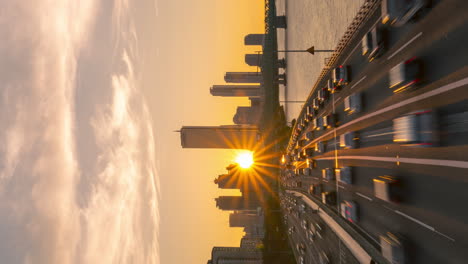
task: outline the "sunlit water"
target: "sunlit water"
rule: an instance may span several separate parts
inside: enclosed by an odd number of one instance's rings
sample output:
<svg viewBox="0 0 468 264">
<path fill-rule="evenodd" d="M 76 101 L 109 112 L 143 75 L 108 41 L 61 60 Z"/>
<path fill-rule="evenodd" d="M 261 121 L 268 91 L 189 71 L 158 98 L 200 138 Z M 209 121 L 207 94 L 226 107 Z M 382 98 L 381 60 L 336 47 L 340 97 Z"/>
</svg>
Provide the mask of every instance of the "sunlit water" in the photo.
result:
<svg viewBox="0 0 468 264">
<path fill-rule="evenodd" d="M 279 50 L 287 49 L 292 50 L 305 50 L 312 46 L 318 49 L 334 49 L 364 1 L 365 0 L 276 0 L 278 16 L 286 14 L 288 26 L 286 32 L 282 29 L 278 29 L 278 38 Z M 313 55 L 306 53 L 287 53 L 287 88 L 281 87 L 280 93 L 281 95 L 280 100 L 285 101 L 300 101 L 286 103 L 286 114 L 289 121 L 297 117 L 302 107 L 302 103 L 307 97 L 311 89 L 319 75 L 324 65 L 325 58 L 330 56 L 330 54 L 324 53 L 317 53 Z"/>
<path fill-rule="evenodd" d="M 157 238 L 159 221 L 158 206 L 159 185 L 155 168 L 154 141 L 150 118 L 145 102 L 138 91 L 140 54 L 137 48 L 138 39 L 127 1 L 122 0 L 108 1 L 80 0 L 56 1 L 38 0 L 34 1 L 2 1 L 0 17 L 0 84 L 0 263 L 159 263 Z"/>
</svg>

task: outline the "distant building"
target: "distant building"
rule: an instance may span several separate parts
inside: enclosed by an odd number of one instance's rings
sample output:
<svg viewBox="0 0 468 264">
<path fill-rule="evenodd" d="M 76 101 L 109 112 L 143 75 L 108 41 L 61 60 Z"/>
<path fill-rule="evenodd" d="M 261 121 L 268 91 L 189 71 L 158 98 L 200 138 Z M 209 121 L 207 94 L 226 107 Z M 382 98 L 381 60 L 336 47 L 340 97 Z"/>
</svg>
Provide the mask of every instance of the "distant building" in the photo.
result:
<svg viewBox="0 0 468 264">
<path fill-rule="evenodd" d="M 210 91 L 211 95 L 215 96 L 232 97 L 259 97 L 260 95 L 260 90 L 261 86 L 259 85 L 213 85 L 210 89 Z"/>
<path fill-rule="evenodd" d="M 264 225 L 263 224 L 263 216 L 261 215 L 249 213 L 242 211 L 237 211 L 235 212 L 230 214 L 229 217 L 229 226 L 232 227 L 246 227 L 255 225 L 260 226 Z"/>
<path fill-rule="evenodd" d="M 227 83 L 263 83 L 263 77 L 261 73 L 259 72 L 226 72 L 225 76 L 224 78 Z"/>
<path fill-rule="evenodd" d="M 244 237 L 241 239 L 240 246 L 242 248 L 256 249 L 257 247 L 258 246 L 263 244 L 263 243 L 262 239 L 258 238 L 248 238 Z"/>
<path fill-rule="evenodd" d="M 251 248 L 231 247 L 213 247 L 211 256 L 211 260 L 208 261 L 208 264 L 263 264 L 262 257 L 263 259 L 263 255 L 260 250 Z"/>
<path fill-rule="evenodd" d="M 221 196 L 215 199 L 217 207 L 222 210 L 234 211 L 239 210 L 254 210 L 260 206 L 260 203 L 257 197 L 253 196 L 248 198 L 244 196 Z"/>
<path fill-rule="evenodd" d="M 235 124 L 242 125 L 251 124 L 249 125 L 254 125 L 258 124 L 259 121 L 261 116 L 261 110 L 259 106 L 249 106 L 251 107 L 239 106 L 241 107 L 237 107 L 237 109 L 236 113 L 233 118 L 234 125 Z"/>
<path fill-rule="evenodd" d="M 245 36 L 244 40 L 244 44 L 247 45 L 259 45 L 263 46 L 264 44 L 265 34 L 249 34 Z"/>
<path fill-rule="evenodd" d="M 263 54 L 245 54 L 245 63 L 250 66 L 252 66 L 261 67 L 263 62 Z M 283 57 L 283 59 L 279 59 L 277 62 L 277 67 L 281 68 L 285 68 L 286 66 L 286 61 Z"/>
<path fill-rule="evenodd" d="M 181 138 L 181 144 L 183 148 L 211 148 L 234 149 L 246 149 L 250 150 L 254 149 L 257 140 L 258 128 L 254 126 L 225 125 L 227 126 L 185 126 L 180 130 Z"/>
</svg>

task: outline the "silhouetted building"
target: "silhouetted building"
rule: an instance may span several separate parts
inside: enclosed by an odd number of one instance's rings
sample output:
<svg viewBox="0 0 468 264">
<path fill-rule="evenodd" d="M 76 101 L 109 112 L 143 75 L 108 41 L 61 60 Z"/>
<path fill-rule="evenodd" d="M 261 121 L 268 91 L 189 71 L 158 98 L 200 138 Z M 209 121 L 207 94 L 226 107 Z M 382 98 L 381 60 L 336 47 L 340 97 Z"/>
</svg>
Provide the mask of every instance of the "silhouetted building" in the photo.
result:
<svg viewBox="0 0 468 264">
<path fill-rule="evenodd" d="M 262 67 L 263 59 L 263 54 L 245 54 L 245 63 L 250 66 Z M 279 68 L 285 68 L 286 66 L 286 61 L 283 57 L 283 59 L 279 59 L 276 66 Z"/>
<path fill-rule="evenodd" d="M 263 245 L 263 243 L 262 239 L 258 238 L 248 238 L 244 237 L 241 239 L 240 246 L 241 248 L 252 249 L 258 249 L 256 248 L 260 245 Z"/>
<path fill-rule="evenodd" d="M 261 111 L 259 106 L 253 106 L 249 107 L 242 106 L 238 107 L 236 113 L 233 118 L 233 122 L 236 124 L 240 125 L 247 124 L 255 125 L 259 122 L 261 115 Z"/>
<path fill-rule="evenodd" d="M 263 78 L 261 72 L 226 72 L 225 76 L 224 78 L 227 83 L 261 83 L 263 82 Z"/>
<path fill-rule="evenodd" d="M 260 203 L 257 197 L 253 196 L 249 197 L 239 196 L 221 196 L 215 199 L 217 207 L 222 210 L 236 211 L 237 210 L 254 210 L 260 206 Z"/>
<path fill-rule="evenodd" d="M 229 217 L 229 226 L 232 227 L 244 227 L 256 225 L 258 226 L 262 226 L 263 224 L 263 216 L 261 215 L 249 213 L 242 211 L 237 211 L 235 212 L 230 214 Z"/>
<path fill-rule="evenodd" d="M 210 91 L 211 95 L 215 96 L 234 97 L 256 97 L 260 96 L 260 85 L 213 85 L 210 89 Z"/>
<path fill-rule="evenodd" d="M 245 36 L 244 40 L 244 44 L 247 45 L 259 45 L 263 46 L 264 44 L 265 35 L 263 34 L 249 34 Z"/>
<path fill-rule="evenodd" d="M 239 181 L 240 173 L 236 173 L 238 174 L 224 174 L 217 176 L 219 177 L 215 179 L 214 183 L 218 185 L 218 188 L 223 189 L 241 189 L 241 182 Z"/>
<path fill-rule="evenodd" d="M 235 149 L 246 149 L 250 150 L 255 147 L 258 130 L 259 129 L 255 126 L 225 125 L 227 126 L 185 126 L 180 130 L 181 136 L 181 144 L 183 148 L 212 148 Z"/>
<path fill-rule="evenodd" d="M 211 256 L 211 260 L 208 261 L 208 264 L 261 264 L 263 263 L 262 259 L 263 255 L 261 251 L 257 249 L 236 247 L 213 247 Z"/>
</svg>

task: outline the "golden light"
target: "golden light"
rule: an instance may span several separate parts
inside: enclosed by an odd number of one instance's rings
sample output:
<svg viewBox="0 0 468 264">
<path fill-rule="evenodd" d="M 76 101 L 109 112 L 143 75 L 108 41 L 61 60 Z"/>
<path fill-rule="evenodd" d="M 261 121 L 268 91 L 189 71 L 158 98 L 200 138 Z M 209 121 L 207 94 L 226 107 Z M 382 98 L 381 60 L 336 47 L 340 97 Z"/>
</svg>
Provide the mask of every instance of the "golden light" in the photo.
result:
<svg viewBox="0 0 468 264">
<path fill-rule="evenodd" d="M 235 162 L 237 162 L 241 168 L 245 168 L 243 169 L 250 168 L 253 164 L 254 162 L 253 157 L 253 153 L 251 152 L 242 152 L 238 154 L 235 160 Z"/>
</svg>

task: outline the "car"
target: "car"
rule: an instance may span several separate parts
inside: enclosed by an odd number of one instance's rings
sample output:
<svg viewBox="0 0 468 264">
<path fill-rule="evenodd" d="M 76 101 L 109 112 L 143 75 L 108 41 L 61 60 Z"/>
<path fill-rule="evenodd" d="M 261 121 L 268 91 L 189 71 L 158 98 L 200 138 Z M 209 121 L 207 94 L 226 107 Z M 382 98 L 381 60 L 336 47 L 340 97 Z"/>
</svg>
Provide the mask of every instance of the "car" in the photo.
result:
<svg viewBox="0 0 468 264">
<path fill-rule="evenodd" d="M 315 109 L 312 105 L 308 105 L 310 106 L 307 106 L 306 111 L 306 116 L 310 117 L 310 118 L 314 116 L 315 114 Z"/>
<path fill-rule="evenodd" d="M 329 91 L 328 92 L 333 94 L 334 93 L 339 92 L 339 86 L 334 83 L 332 79 L 328 79 L 327 83 L 327 87 L 325 88 Z"/>
<path fill-rule="evenodd" d="M 325 143 L 322 141 L 318 142 L 317 142 L 315 146 L 315 151 L 319 153 L 324 153 L 325 151 Z"/>
<path fill-rule="evenodd" d="M 311 169 L 309 168 L 303 168 L 302 170 L 302 174 L 305 176 L 310 176 L 311 174 Z"/>
<path fill-rule="evenodd" d="M 340 147 L 346 149 L 352 149 L 356 148 L 358 144 L 357 145 L 358 140 L 356 139 L 358 139 L 355 132 L 347 132 L 347 133 L 340 135 Z"/>
<path fill-rule="evenodd" d="M 319 98 L 314 98 L 312 101 L 312 107 L 313 109 L 318 110 L 320 107 L 320 103 L 318 99 Z"/>
<path fill-rule="evenodd" d="M 417 16 L 428 4 L 428 0 L 382 0 L 381 6 L 382 22 L 384 24 L 388 24 L 392 26 L 401 26 L 405 24 L 409 21 Z"/>
<path fill-rule="evenodd" d="M 407 60 L 396 65 L 390 70 L 389 75 L 390 84 L 389 82 L 389 88 L 393 90 L 394 94 L 408 90 L 416 85 L 421 82 L 422 74 L 422 70 L 421 61 L 414 57 Z"/>
<path fill-rule="evenodd" d="M 349 76 L 348 71 L 349 71 L 348 67 L 343 65 L 339 65 L 339 66 L 333 69 L 332 72 L 332 82 L 339 86 L 347 85 L 349 82 Z"/>
<path fill-rule="evenodd" d="M 393 142 L 397 143 L 401 143 L 412 146 L 432 146 L 437 145 L 438 141 L 438 137 L 437 116 L 436 112 L 431 110 L 422 110 L 413 112 L 401 117 L 397 118 L 393 120 Z"/>
<path fill-rule="evenodd" d="M 389 202 L 398 202 L 400 201 L 399 190 L 400 188 L 398 179 L 392 176 L 387 175 L 383 175 L 373 179 L 374 189 L 374 196 L 382 200 Z"/>
<path fill-rule="evenodd" d="M 317 93 L 317 98 L 320 104 L 321 103 L 322 103 L 328 99 L 328 90 L 325 88 L 321 89 L 319 89 Z"/>
<path fill-rule="evenodd" d="M 352 184 L 352 167 L 341 167 L 343 168 L 339 168 L 335 169 L 335 175 L 337 180 L 342 183 L 348 184 Z"/>
<path fill-rule="evenodd" d="M 334 180 L 335 176 L 334 171 L 334 169 L 330 168 L 326 168 L 322 170 L 322 178 L 329 181 Z"/>
<path fill-rule="evenodd" d="M 349 96 L 345 97 L 344 102 L 344 111 L 350 114 L 358 113 L 362 111 L 362 97 L 361 93 L 354 93 Z"/>
<path fill-rule="evenodd" d="M 322 117 L 316 117 L 313 121 L 313 125 L 312 125 L 315 129 L 316 130 L 321 130 L 323 127 L 323 121 Z"/>
<path fill-rule="evenodd" d="M 307 219 L 306 221 L 305 219 L 301 221 L 301 226 L 303 229 L 307 229 L 308 225 Z M 305 205 L 304 207 L 304 211 L 302 212 L 305 212 Z"/>
<path fill-rule="evenodd" d="M 301 148 L 303 147 L 308 143 L 306 139 L 302 139 L 298 141 L 298 147 L 302 147 Z"/>
<path fill-rule="evenodd" d="M 314 153 L 314 149 L 312 148 L 304 148 L 303 151 L 307 157 L 309 157 L 313 155 Z"/>
<path fill-rule="evenodd" d="M 368 55 L 368 59 L 370 63 L 371 62 L 375 59 L 379 57 L 383 54 L 385 47 L 384 35 L 385 31 L 381 28 L 376 26 L 367 34 L 370 34 L 371 40 L 371 49 Z"/>
<path fill-rule="evenodd" d="M 305 264 L 305 260 L 303 256 L 300 256 L 298 260 L 298 264 Z"/>
<path fill-rule="evenodd" d="M 308 193 L 311 195 L 317 195 L 317 196 L 321 194 L 322 192 L 322 185 L 318 183 L 314 184 L 313 184 L 309 186 Z"/>
<path fill-rule="evenodd" d="M 297 251 L 301 253 L 301 254 L 305 254 L 305 245 L 302 243 L 297 243 L 296 246 Z"/>
<path fill-rule="evenodd" d="M 357 222 L 358 218 L 358 208 L 356 202 L 352 201 L 346 201 L 346 200 L 342 202 L 340 206 L 341 212 L 342 217 L 343 217 L 347 220 L 354 223 Z"/>
<path fill-rule="evenodd" d="M 362 55 L 364 56 L 368 54 L 372 48 L 372 36 L 369 31 L 368 33 L 364 34 L 363 38 L 361 42 L 362 46 Z"/>
<path fill-rule="evenodd" d="M 329 264 L 330 262 L 330 260 L 326 253 L 323 251 L 322 250 L 319 254 L 319 264 Z"/>
<path fill-rule="evenodd" d="M 381 250 L 383 257 L 389 261 L 389 263 L 400 264 L 405 264 L 406 260 L 404 248 L 404 243 L 402 238 L 394 234 L 387 232 L 387 234 L 380 236 L 380 242 Z"/>
<path fill-rule="evenodd" d="M 306 159 L 306 163 L 307 167 L 311 169 L 311 170 L 316 168 L 317 167 L 316 160 L 314 159 Z"/>
<path fill-rule="evenodd" d="M 336 193 L 335 191 L 332 191 L 328 192 L 322 192 L 322 203 L 329 205 L 335 205 L 336 203 Z"/>
<path fill-rule="evenodd" d="M 326 129 L 331 128 L 335 126 L 336 118 L 334 114 L 330 114 L 323 117 L 323 125 L 324 129 Z"/>
<path fill-rule="evenodd" d="M 313 131 L 308 131 L 305 135 L 305 139 L 307 139 L 309 141 L 313 140 L 314 136 L 314 135 Z"/>
</svg>

